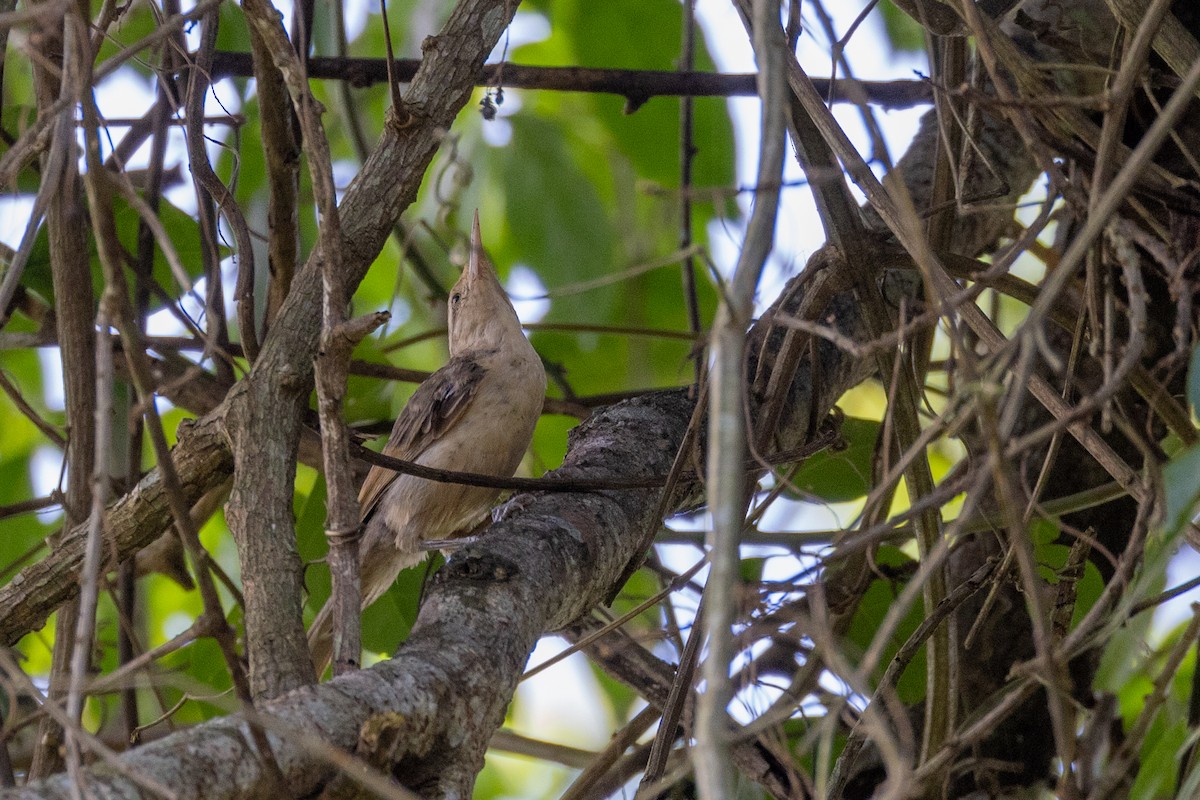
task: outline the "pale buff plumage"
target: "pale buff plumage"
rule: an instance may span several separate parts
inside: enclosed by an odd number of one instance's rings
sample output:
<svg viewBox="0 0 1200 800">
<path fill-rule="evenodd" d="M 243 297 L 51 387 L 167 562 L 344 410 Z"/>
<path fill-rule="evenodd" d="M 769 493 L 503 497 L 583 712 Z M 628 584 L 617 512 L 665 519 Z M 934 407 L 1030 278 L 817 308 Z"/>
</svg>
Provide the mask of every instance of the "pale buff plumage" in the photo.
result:
<svg viewBox="0 0 1200 800">
<path fill-rule="evenodd" d="M 529 445 L 543 402 L 547 382 L 541 361 L 521 329 L 517 315 L 482 248 L 477 214 L 473 224 L 469 264 L 452 290 L 448 303 L 450 361 L 421 384 L 397 419 L 383 453 L 439 469 L 512 477 Z M 429 481 L 376 466 L 371 469 L 359 493 L 363 531 L 359 549 L 363 607 L 380 597 L 402 570 L 423 560 L 422 542 L 466 534 L 482 521 L 499 493 L 495 489 Z M 331 658 L 331 606 L 327 602 L 310 627 L 309 640 L 315 668 L 321 673 Z"/>
</svg>

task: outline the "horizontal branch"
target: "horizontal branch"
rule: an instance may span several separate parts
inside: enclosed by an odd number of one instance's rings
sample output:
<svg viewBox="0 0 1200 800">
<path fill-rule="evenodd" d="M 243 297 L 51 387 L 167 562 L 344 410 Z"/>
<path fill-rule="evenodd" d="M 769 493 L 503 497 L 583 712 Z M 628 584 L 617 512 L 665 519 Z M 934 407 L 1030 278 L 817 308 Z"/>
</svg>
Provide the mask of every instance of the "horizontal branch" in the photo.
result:
<svg viewBox="0 0 1200 800">
<path fill-rule="evenodd" d="M 13 646 L 27 632 L 40 629 L 53 610 L 78 594 L 78 581 L 86 539 L 85 525 L 79 525 L 64 534 L 51 553 L 23 570 L 0 591 L 0 645 Z M 104 519 L 105 555 L 122 561 L 154 541 L 172 524 L 165 487 L 156 468 L 107 511 Z M 176 470 L 186 479 L 182 481 L 185 502 L 190 506 L 204 494 L 226 480 L 232 468 L 232 457 L 217 418 L 207 418 L 179 429 L 179 444 L 173 451 Z"/>
<path fill-rule="evenodd" d="M 620 489 L 662 488 L 668 482 L 668 472 L 632 479 L 625 477 L 610 479 L 559 477 L 551 474 L 538 478 L 503 477 L 492 475 L 435 468 L 412 461 L 391 457 L 353 443 L 350 450 L 353 457 L 370 464 L 387 468 L 397 472 L 437 482 L 523 491 L 570 492 L 602 491 Z M 809 457 L 836 443 L 841 435 L 837 424 L 824 427 L 803 445 L 787 452 L 767 454 L 764 458 L 770 464 L 793 463 Z M 759 460 L 748 458 L 745 465 L 748 470 L 761 465 Z M 694 480 L 695 473 L 689 470 L 682 473 L 688 480 Z"/>
<path fill-rule="evenodd" d="M 530 66 L 505 63 L 485 65 L 476 82 L 477 86 L 614 94 L 625 97 L 633 110 L 655 96 L 757 96 L 756 75 L 573 67 Z M 933 94 L 930 83 L 918 80 L 870 81 L 813 79 L 819 91 L 835 103 L 862 101 L 892 108 L 905 108 L 931 103 Z M 386 59 L 373 58 L 313 56 L 307 60 L 309 78 L 346 81 L 357 88 L 387 82 Z M 252 57 L 249 53 L 219 51 L 214 54 L 213 77 L 253 77 Z M 421 63 L 421 59 L 396 59 L 394 69 L 398 81 L 407 82 L 414 76 Z"/>
</svg>

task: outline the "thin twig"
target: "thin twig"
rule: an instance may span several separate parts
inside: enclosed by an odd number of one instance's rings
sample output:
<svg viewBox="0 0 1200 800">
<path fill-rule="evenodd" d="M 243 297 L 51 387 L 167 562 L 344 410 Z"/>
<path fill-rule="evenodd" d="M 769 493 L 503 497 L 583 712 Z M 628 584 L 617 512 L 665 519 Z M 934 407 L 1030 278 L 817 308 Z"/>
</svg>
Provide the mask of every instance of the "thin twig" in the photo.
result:
<svg viewBox="0 0 1200 800">
<path fill-rule="evenodd" d="M 487 64 L 474 84 L 480 87 L 496 86 L 496 75 L 502 71 L 505 88 L 606 93 L 623 96 L 639 105 L 656 96 L 753 96 L 757 94 L 755 74 L 725 74 L 702 72 L 601 69 L 578 67 L 547 67 L 507 63 Z M 834 102 L 852 102 L 856 96 L 864 96 L 868 102 L 891 108 L 907 108 L 932 102 L 933 91 L 928 82 L 920 80 L 874 81 L 833 81 L 817 78 L 816 83 L 823 95 L 831 97 Z M 387 82 L 386 59 L 313 56 L 306 63 L 310 78 L 345 81 L 356 88 Z M 213 78 L 228 76 L 252 77 L 252 59 L 249 53 L 219 51 L 214 54 Z M 398 59 L 394 62 L 396 82 L 410 81 L 422 63 L 417 59 Z"/>
<path fill-rule="evenodd" d="M 703 628 L 709 651 L 701 669 L 706 689 L 697 702 L 693 764 L 701 800 L 716 800 L 734 796 L 734 779 L 731 768 L 727 708 L 732 696 L 728 670 L 733 657 L 732 626 L 737 605 L 733 590 L 738 579 L 739 539 L 745 518 L 746 502 L 742 456 L 748 443 L 743 409 L 745 358 L 745 334 L 752 312 L 754 292 L 773 243 L 780 190 L 776 187 L 762 190 L 756 197 L 729 294 L 724 298 L 714 325 L 710 399 L 709 404 L 708 505 L 713 523 L 708 541 L 711 567 L 704 594 L 706 611 Z M 785 149 L 785 131 L 783 46 L 777 3 L 767 0 L 754 0 L 753 45 L 760 64 L 759 93 L 762 100 L 762 129 L 757 180 L 761 188 L 780 180 Z"/>
</svg>

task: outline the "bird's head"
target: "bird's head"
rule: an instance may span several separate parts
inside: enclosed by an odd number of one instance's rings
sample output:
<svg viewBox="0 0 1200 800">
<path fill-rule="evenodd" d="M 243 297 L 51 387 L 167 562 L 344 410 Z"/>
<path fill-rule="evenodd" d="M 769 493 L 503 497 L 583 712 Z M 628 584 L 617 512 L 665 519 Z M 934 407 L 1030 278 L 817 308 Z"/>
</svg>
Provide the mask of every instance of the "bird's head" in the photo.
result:
<svg viewBox="0 0 1200 800">
<path fill-rule="evenodd" d="M 506 336 L 523 336 L 519 320 L 509 298 L 499 281 L 494 267 L 482 248 L 478 212 L 475 213 L 472 227 L 470 257 L 467 266 L 451 291 L 448 302 L 449 347 L 451 356 L 475 350 L 495 347 Z"/>
</svg>

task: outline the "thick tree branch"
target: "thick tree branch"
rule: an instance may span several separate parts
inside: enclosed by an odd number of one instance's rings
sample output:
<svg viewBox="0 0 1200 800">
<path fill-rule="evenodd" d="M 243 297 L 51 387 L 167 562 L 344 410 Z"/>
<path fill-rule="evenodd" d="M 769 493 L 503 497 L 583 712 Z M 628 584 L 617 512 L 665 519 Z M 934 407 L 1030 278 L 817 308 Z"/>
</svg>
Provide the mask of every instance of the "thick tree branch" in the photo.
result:
<svg viewBox="0 0 1200 800">
<path fill-rule="evenodd" d="M 65 532 L 59 545 L 52 554 L 27 567 L 0 590 L 0 644 L 11 647 L 26 633 L 41 628 L 51 613 L 61 604 L 76 595 L 86 536 L 86 523 Z M 165 488 L 158 470 L 154 470 L 109 509 L 105 517 L 105 553 L 115 553 L 118 561 L 129 557 L 156 539 L 171 523 L 171 513 Z M 221 431 L 219 418 L 214 415 L 179 428 L 179 444 L 173 451 L 176 468 L 181 478 L 186 503 L 193 504 L 205 493 L 227 479 L 232 467 L 232 457 Z"/>
<path fill-rule="evenodd" d="M 333 775 L 334 768 L 317 760 L 289 731 L 317 729 L 332 744 L 352 751 L 364 724 L 385 725 L 396 746 L 392 756 L 405 764 L 403 783 L 427 795 L 467 796 L 493 729 L 498 726 L 529 652 L 542 632 L 564 627 L 603 599 L 634 553 L 642 528 L 653 523 L 659 489 L 579 494 L 522 495 L 509 506 L 514 510 L 479 543 L 456 553 L 434 581 L 411 636 L 392 661 L 315 688 L 304 688 L 260 707 L 279 763 L 296 795 L 308 794 Z M 670 392 L 628 402 L 600 414 L 576 433 L 570 456 L 556 473 L 571 478 L 660 474 L 669 468 L 690 416 L 691 405 L 682 392 Z M 128 766 L 176 787 L 202 787 L 206 798 L 260 796 L 266 777 L 250 744 L 244 718 L 235 715 L 145 746 L 124 756 Z M 98 798 L 115 797 L 134 789 L 123 777 L 93 774 L 87 788 Z M 1 797 L 70 796 L 63 776 Z"/>
</svg>

